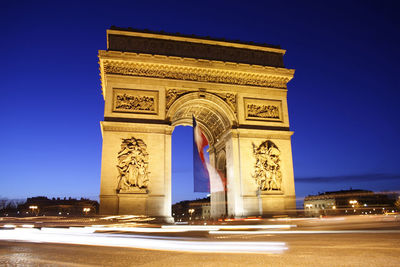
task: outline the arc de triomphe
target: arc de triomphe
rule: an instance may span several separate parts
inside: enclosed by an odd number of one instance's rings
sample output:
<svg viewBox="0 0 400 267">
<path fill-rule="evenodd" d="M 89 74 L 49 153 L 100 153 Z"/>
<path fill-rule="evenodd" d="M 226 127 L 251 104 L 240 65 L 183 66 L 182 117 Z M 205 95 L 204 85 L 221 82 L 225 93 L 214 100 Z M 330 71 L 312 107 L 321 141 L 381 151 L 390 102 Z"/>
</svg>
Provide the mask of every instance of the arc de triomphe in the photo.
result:
<svg viewBox="0 0 400 267">
<path fill-rule="evenodd" d="M 294 70 L 285 68 L 283 62 L 284 50 L 277 46 L 255 44 L 142 31 L 112 27 L 107 32 L 107 51 L 99 50 L 99 59 L 102 89 L 105 102 L 104 119 L 100 124 L 103 138 L 100 201 L 100 214 L 138 214 L 171 219 L 171 135 L 176 125 L 192 125 L 193 114 L 210 143 L 209 153 L 211 164 L 227 176 L 227 215 L 239 217 L 270 214 L 295 209 L 295 196 L 291 144 L 287 103 L 287 83 L 293 78 Z M 212 214 L 215 218 L 224 214 L 226 209 L 217 203 L 221 196 L 211 195 Z"/>
</svg>

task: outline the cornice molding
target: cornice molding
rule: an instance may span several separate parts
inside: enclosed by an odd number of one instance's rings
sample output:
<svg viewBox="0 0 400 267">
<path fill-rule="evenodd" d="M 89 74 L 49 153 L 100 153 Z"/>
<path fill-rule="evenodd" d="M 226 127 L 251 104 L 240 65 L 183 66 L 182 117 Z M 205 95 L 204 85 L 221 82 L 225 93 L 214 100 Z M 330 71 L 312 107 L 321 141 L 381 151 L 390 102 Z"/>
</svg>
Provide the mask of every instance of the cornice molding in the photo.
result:
<svg viewBox="0 0 400 267">
<path fill-rule="evenodd" d="M 283 140 L 291 140 L 291 136 L 295 133 L 292 131 L 288 131 L 266 130 L 258 130 L 238 129 L 232 129 L 222 134 L 224 135 L 221 135 L 220 139 L 235 138 L 255 138 L 270 139 L 274 140 L 278 139 Z"/>
<path fill-rule="evenodd" d="M 126 132 L 143 133 L 147 134 L 149 133 L 160 134 L 164 134 L 171 135 L 173 130 L 173 127 L 169 125 L 161 124 L 153 124 L 133 123 L 117 122 L 105 121 L 101 121 L 100 124 L 103 135 L 105 131 L 110 132 Z"/>
<path fill-rule="evenodd" d="M 295 70 L 280 67 L 276 67 L 259 65 L 242 63 L 223 61 L 204 59 L 200 59 L 184 57 L 139 53 L 129 52 L 111 51 L 99 50 L 98 56 L 101 61 L 108 60 L 129 62 L 142 62 L 175 65 L 193 67 L 202 67 L 207 68 L 227 70 L 248 72 L 252 72 L 261 74 L 278 75 L 293 78 Z"/>
<path fill-rule="evenodd" d="M 157 78 L 172 79 L 192 81 L 218 83 L 240 85 L 285 89 L 287 88 L 287 84 L 293 77 L 293 70 L 289 70 L 283 71 L 279 69 L 274 71 L 276 73 L 267 73 L 240 71 L 229 70 L 179 65 L 141 62 L 125 61 L 119 60 L 101 59 L 100 62 L 102 82 L 104 87 L 105 83 L 104 74 L 131 76 Z M 269 68 L 267 72 L 271 72 Z"/>
</svg>

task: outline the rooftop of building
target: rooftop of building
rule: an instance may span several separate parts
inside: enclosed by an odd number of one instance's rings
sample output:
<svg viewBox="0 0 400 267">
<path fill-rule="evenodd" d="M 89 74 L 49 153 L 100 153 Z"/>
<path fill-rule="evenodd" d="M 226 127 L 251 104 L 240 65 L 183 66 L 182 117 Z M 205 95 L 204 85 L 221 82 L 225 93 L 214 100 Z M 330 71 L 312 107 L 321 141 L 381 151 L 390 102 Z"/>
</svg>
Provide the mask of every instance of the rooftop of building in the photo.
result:
<svg viewBox="0 0 400 267">
<path fill-rule="evenodd" d="M 26 202 L 22 205 L 28 204 L 41 203 L 39 204 L 58 203 L 73 203 L 90 202 L 97 203 L 97 201 L 88 199 L 86 198 L 82 198 L 78 199 L 69 197 L 70 198 L 65 197 L 63 198 L 57 197 L 59 198 L 50 198 L 43 196 L 39 196 L 35 197 L 27 198 Z"/>
<path fill-rule="evenodd" d="M 378 193 L 368 190 L 355 189 L 351 189 L 349 190 L 329 191 L 321 193 L 317 195 L 310 195 L 304 198 L 305 201 L 312 200 L 316 200 L 331 199 L 335 198 L 337 199 L 342 198 L 346 199 L 352 197 L 363 197 L 384 198 L 391 198 L 396 197 L 399 195 L 395 192 L 378 192 Z"/>
<path fill-rule="evenodd" d="M 369 190 L 355 189 L 351 189 L 347 190 L 331 191 L 324 192 L 322 193 L 317 194 L 320 195 L 330 195 L 343 194 L 347 194 L 364 193 L 372 193 L 374 192 Z"/>
<path fill-rule="evenodd" d="M 307 200 L 311 200 L 328 199 L 342 197 L 346 198 L 349 197 L 357 195 L 358 196 L 374 195 L 374 192 L 369 190 L 353 189 L 348 190 L 330 191 L 320 193 L 317 195 L 309 195 L 304 199 Z"/>
<path fill-rule="evenodd" d="M 195 35 L 187 35 L 179 33 L 169 33 L 161 31 L 142 30 L 138 29 L 112 26 L 107 31 L 107 51 L 127 52 L 140 54 L 157 55 L 172 57 L 197 59 L 244 64 L 284 68 L 283 57 L 286 51 L 277 45 L 272 45 L 263 43 L 247 42 L 236 40 L 229 40 L 221 38 L 203 37 Z"/>
<path fill-rule="evenodd" d="M 140 29 L 129 27 L 122 27 L 114 26 L 114 25 L 110 27 L 110 30 L 125 31 L 132 32 L 147 33 L 160 35 L 171 36 L 190 38 L 205 40 L 217 41 L 241 44 L 251 45 L 265 47 L 280 49 L 281 49 L 281 45 L 276 45 L 264 43 L 259 43 L 251 41 L 235 40 L 228 39 L 224 38 L 213 37 L 207 36 L 201 36 L 193 34 L 185 34 L 177 32 L 173 33 L 162 31 L 155 31 L 147 29 Z"/>
</svg>

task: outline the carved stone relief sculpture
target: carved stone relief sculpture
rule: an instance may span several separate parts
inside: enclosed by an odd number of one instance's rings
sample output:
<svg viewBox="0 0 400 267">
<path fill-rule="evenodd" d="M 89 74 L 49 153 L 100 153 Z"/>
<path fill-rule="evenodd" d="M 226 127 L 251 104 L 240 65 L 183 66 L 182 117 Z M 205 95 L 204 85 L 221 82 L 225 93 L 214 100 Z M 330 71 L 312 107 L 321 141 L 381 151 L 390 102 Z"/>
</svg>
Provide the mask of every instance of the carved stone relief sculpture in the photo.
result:
<svg viewBox="0 0 400 267">
<path fill-rule="evenodd" d="M 279 119 L 279 109 L 277 106 L 271 105 L 264 105 L 248 104 L 247 107 L 248 117 L 252 117 L 267 118 Z"/>
<path fill-rule="evenodd" d="M 141 189 L 147 188 L 149 180 L 148 177 L 149 174 L 148 169 L 148 158 L 147 147 L 143 140 L 132 137 L 133 138 L 122 139 L 121 149 L 118 154 L 118 163 L 117 168 L 119 173 L 118 178 L 118 183 L 117 192 L 122 193 L 132 193 Z"/>
<path fill-rule="evenodd" d="M 166 93 L 166 109 L 168 110 L 175 100 L 176 100 L 180 97 L 190 91 L 186 90 L 170 89 L 169 89 Z"/>
<path fill-rule="evenodd" d="M 253 142 L 253 154 L 256 159 L 255 167 L 255 171 L 253 175 L 252 175 L 261 191 L 280 191 L 282 182 L 282 175 L 281 171 L 280 158 L 281 153 L 275 144 L 271 140 L 266 140 L 257 147 Z"/>
<path fill-rule="evenodd" d="M 175 101 L 176 100 L 182 96 L 190 92 L 194 92 L 195 91 L 176 89 L 168 89 L 166 92 L 166 110 L 168 110 Z M 237 111 L 236 108 L 236 94 L 232 93 L 218 93 L 210 91 L 209 93 L 216 95 L 229 105 L 231 109 L 235 112 Z"/>
<path fill-rule="evenodd" d="M 282 114 L 282 104 L 280 100 L 258 99 L 249 98 L 245 98 L 244 101 L 245 115 L 247 120 L 253 120 L 276 121 L 283 121 Z"/>
<path fill-rule="evenodd" d="M 214 93 L 217 95 L 225 101 L 236 114 L 236 94 L 232 93 Z"/>
<path fill-rule="evenodd" d="M 157 113 L 158 97 L 158 92 L 154 91 L 135 90 L 123 89 L 114 89 L 114 95 L 113 112 L 121 112 L 142 113 L 155 114 Z"/>
<path fill-rule="evenodd" d="M 155 110 L 155 106 L 154 104 L 155 102 L 153 97 L 143 96 L 132 96 L 125 94 L 117 94 L 116 99 L 116 103 L 115 108 L 118 110 L 122 110 L 143 111 L 153 111 Z"/>
</svg>

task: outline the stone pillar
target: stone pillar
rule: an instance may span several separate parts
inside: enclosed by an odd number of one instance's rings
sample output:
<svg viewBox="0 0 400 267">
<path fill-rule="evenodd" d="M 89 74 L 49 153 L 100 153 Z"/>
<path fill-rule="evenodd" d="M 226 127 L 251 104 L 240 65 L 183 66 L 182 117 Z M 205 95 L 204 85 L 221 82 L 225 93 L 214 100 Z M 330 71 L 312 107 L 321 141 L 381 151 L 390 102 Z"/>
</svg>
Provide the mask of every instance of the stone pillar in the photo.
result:
<svg viewBox="0 0 400 267">
<path fill-rule="evenodd" d="M 171 221 L 171 139 L 172 127 L 167 125 L 113 122 L 102 122 L 103 146 L 101 179 L 100 202 L 100 214 L 128 214 L 152 216 L 163 219 L 165 221 Z M 118 154 L 121 150 L 121 145 L 124 139 L 133 138 L 142 140 L 146 147 L 146 153 L 148 153 L 148 185 L 144 188 L 134 188 L 127 191 L 122 190 L 118 191 L 119 176 L 118 163 Z"/>
<path fill-rule="evenodd" d="M 240 178 L 242 186 L 242 198 L 243 202 L 244 216 L 264 215 L 265 216 L 277 214 L 288 214 L 293 209 L 295 209 L 295 195 L 293 170 L 290 137 L 293 132 L 283 131 L 238 129 L 239 156 L 240 158 Z M 279 157 L 279 178 L 274 176 L 276 180 L 270 178 L 271 172 L 267 171 L 269 163 L 267 161 L 268 157 Z M 277 147 L 276 155 L 271 155 L 266 150 L 257 155 L 257 150 L 265 143 L 273 144 Z M 261 188 L 260 181 L 266 185 L 265 188 Z M 261 176 L 262 179 L 257 180 L 256 176 Z M 276 187 L 279 183 L 279 189 Z"/>
<path fill-rule="evenodd" d="M 243 210 L 242 191 L 240 172 L 239 140 L 236 130 L 229 130 L 224 137 L 225 141 L 226 153 L 226 164 L 227 168 L 226 172 L 227 176 L 227 189 L 228 211 L 228 216 L 242 217 L 244 212 Z"/>
<path fill-rule="evenodd" d="M 225 217 L 226 215 L 225 202 L 226 204 L 225 194 L 224 190 L 223 192 L 210 192 L 210 204 L 211 208 L 210 213 L 211 218 L 217 219 L 218 218 Z M 213 166 L 217 171 L 216 160 L 216 151 L 214 147 L 213 147 L 208 150 L 209 154 L 209 158 L 211 166 Z"/>
</svg>

